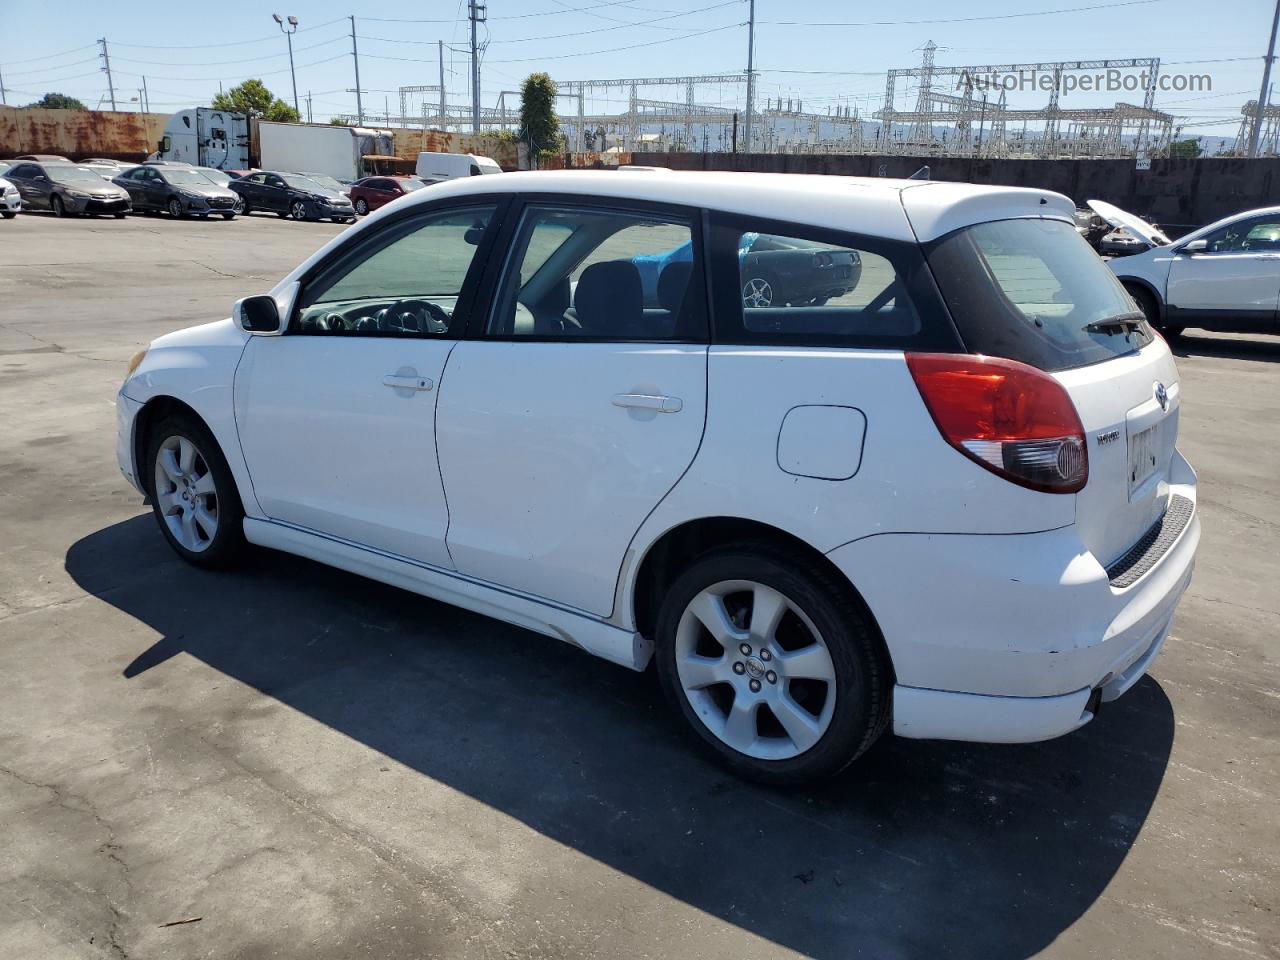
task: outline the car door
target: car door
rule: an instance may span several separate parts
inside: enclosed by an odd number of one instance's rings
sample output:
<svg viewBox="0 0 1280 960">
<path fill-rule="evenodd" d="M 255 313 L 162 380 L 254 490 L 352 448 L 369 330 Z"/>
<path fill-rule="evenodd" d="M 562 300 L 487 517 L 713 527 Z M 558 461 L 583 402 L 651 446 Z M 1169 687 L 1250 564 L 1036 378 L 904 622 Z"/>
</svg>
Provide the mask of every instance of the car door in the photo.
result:
<svg viewBox="0 0 1280 960">
<path fill-rule="evenodd" d="M 154 168 L 145 168 L 144 173 L 141 192 L 145 199 L 146 206 L 153 209 L 162 209 L 166 206 L 168 198 L 168 185 L 160 172 Z"/>
<path fill-rule="evenodd" d="M 112 182 L 125 189 L 129 196 L 131 204 L 135 210 L 144 207 L 140 178 L 144 169 L 140 167 L 133 170 L 124 172 L 115 178 Z"/>
<path fill-rule="evenodd" d="M 497 242 L 508 258 L 494 257 L 482 286 L 494 291 L 490 309 L 451 354 L 437 411 L 437 441 L 450 514 L 448 548 L 459 572 L 601 616 L 610 615 L 619 566 L 633 535 L 693 460 L 702 435 L 706 408 L 707 323 L 699 220 L 696 210 L 576 200 L 524 203 Z M 693 241 L 695 257 L 674 267 L 656 304 L 647 307 L 636 257 L 651 257 Z"/>
<path fill-rule="evenodd" d="M 7 177 L 16 184 L 25 206 L 37 209 L 49 209 L 52 184 L 42 168 L 35 164 L 28 163 L 17 166 Z"/>
<path fill-rule="evenodd" d="M 398 195 L 394 188 L 394 182 L 383 177 L 371 182 L 371 190 L 373 199 L 369 206 L 374 209 L 379 208 L 394 199 Z"/>
<path fill-rule="evenodd" d="M 289 204 L 289 194 L 287 186 L 283 178 L 275 174 L 267 174 L 261 188 L 264 208 L 274 211 L 287 211 Z"/>
<path fill-rule="evenodd" d="M 1206 249 L 1192 253 L 1177 250 L 1171 262 L 1166 297 L 1170 323 L 1229 329 L 1268 329 L 1274 326 L 1280 301 L 1280 215 L 1269 215 L 1236 221 L 1206 237 Z"/>
<path fill-rule="evenodd" d="M 265 173 L 252 173 L 235 182 L 238 187 L 237 191 L 241 196 L 246 206 L 252 208 L 265 209 L 264 199 L 262 195 L 266 177 Z"/>
<path fill-rule="evenodd" d="M 452 567 L 444 541 L 448 518 L 435 447 L 436 402 L 446 360 L 467 320 L 496 203 L 473 200 L 448 206 L 409 210 L 340 248 L 302 281 L 287 332 L 279 337 L 253 337 L 249 341 L 235 378 L 236 418 L 256 500 L 270 519 L 426 564 Z"/>
</svg>

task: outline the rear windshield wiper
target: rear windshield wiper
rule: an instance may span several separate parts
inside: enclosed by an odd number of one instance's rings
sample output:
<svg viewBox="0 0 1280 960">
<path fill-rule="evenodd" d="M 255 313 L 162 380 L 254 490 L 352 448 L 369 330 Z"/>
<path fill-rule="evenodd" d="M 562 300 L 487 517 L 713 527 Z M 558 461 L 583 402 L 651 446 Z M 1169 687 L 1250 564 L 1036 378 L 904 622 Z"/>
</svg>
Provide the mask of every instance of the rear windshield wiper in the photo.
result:
<svg viewBox="0 0 1280 960">
<path fill-rule="evenodd" d="M 1141 312 L 1133 312 L 1091 322 L 1083 328 L 1086 332 L 1111 334 L 1116 333 L 1127 334 L 1140 328 L 1142 322 L 1145 318 Z"/>
</svg>

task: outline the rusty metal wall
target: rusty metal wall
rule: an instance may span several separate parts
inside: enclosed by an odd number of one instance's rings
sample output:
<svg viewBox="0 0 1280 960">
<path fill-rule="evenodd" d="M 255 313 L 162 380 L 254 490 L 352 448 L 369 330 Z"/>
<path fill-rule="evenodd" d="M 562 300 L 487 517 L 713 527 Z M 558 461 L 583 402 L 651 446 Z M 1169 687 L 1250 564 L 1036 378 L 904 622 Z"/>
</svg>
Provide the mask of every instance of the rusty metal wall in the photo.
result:
<svg viewBox="0 0 1280 960">
<path fill-rule="evenodd" d="M 505 170 L 514 170 L 518 168 L 517 144 L 498 137 L 484 134 L 476 135 L 417 129 L 392 127 L 395 154 L 400 158 L 415 159 L 419 152 L 463 153 L 489 157 L 494 160 Z"/>
<path fill-rule="evenodd" d="M 0 158 L 35 153 L 60 154 L 74 160 L 96 157 L 140 161 L 156 150 L 170 114 L 0 107 Z"/>
</svg>

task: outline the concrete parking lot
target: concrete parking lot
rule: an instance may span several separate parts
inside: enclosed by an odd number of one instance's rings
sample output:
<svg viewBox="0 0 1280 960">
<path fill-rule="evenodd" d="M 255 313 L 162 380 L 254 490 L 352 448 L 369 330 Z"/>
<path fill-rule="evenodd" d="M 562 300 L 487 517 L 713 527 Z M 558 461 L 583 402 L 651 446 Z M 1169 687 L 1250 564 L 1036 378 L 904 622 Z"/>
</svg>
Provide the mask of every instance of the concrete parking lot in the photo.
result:
<svg viewBox="0 0 1280 960">
<path fill-rule="evenodd" d="M 258 553 L 243 571 L 209 574 L 181 565 L 114 464 L 114 397 L 129 356 L 159 333 L 226 315 L 235 297 L 260 292 L 342 227 L 257 216 L 224 224 L 139 217 L 82 221 L 27 215 L 0 224 L 0 819 L 0 956 L 17 958 L 156 957 L 843 957 L 1122 957 L 1203 958 L 1280 957 L 1280 588 L 1280 503 L 1273 492 L 1280 469 L 1280 339 L 1190 335 L 1178 348 L 1184 393 L 1182 448 L 1200 472 L 1204 536 L 1196 578 L 1151 675 L 1076 735 L 1014 748 L 884 739 L 839 782 L 811 793 L 770 792 L 731 779 L 697 755 L 650 679 L 537 635 L 285 555 Z"/>
</svg>

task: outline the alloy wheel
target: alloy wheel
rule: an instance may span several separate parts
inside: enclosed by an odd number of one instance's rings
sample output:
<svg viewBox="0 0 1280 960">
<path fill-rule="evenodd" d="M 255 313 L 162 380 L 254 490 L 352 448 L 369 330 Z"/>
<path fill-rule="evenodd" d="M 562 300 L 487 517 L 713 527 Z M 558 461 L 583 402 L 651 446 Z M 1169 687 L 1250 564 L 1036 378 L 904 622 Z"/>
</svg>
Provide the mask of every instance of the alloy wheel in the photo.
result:
<svg viewBox="0 0 1280 960">
<path fill-rule="evenodd" d="M 736 751 L 756 759 L 785 760 L 798 756 L 816 745 L 830 726 L 836 702 L 836 672 L 827 644 L 813 622 L 793 601 L 774 588 L 754 581 L 735 580 L 713 584 L 694 596 L 682 614 L 675 635 L 675 666 L 681 689 L 701 722 L 718 739 Z"/>
<path fill-rule="evenodd" d="M 355 208 L 356 212 L 362 216 L 369 214 L 369 207 L 367 202 L 363 197 L 356 200 Z"/>
<path fill-rule="evenodd" d="M 173 218 L 180 218 L 182 215 L 182 208 L 181 203 L 176 197 L 169 199 L 168 206 L 168 211 Z"/>
<path fill-rule="evenodd" d="M 773 292 L 769 282 L 761 278 L 752 278 L 745 283 L 742 291 L 743 303 L 744 307 L 769 307 L 773 301 Z"/>
<path fill-rule="evenodd" d="M 296 201 L 292 204 L 291 213 L 293 219 L 300 221 L 305 220 L 306 216 L 306 207 L 302 201 Z"/>
<path fill-rule="evenodd" d="M 197 554 L 209 548 L 217 534 L 219 521 L 219 499 L 214 478 L 208 462 L 193 442 L 185 436 L 171 435 L 161 444 L 156 455 L 154 485 L 156 501 L 165 523 L 175 540 L 187 550 Z"/>
</svg>

